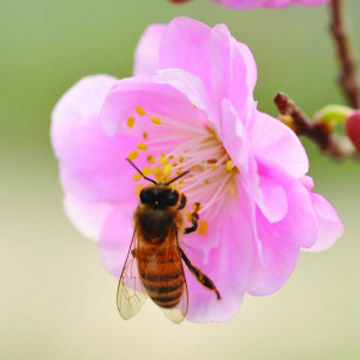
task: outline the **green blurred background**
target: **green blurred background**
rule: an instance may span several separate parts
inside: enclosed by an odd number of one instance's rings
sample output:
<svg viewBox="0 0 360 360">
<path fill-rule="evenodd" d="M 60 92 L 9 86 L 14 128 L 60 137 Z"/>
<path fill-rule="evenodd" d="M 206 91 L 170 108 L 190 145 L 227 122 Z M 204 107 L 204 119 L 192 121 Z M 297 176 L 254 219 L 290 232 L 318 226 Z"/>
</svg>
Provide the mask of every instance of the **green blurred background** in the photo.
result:
<svg viewBox="0 0 360 360">
<path fill-rule="evenodd" d="M 182 6 L 171 5 L 165 0 L 65 0 L 61 1 L 37 0 L 1 0 L 0 5 L 0 312 L 0 359 L 7 359 L 159 359 L 360 359 L 360 288 L 359 189 L 360 165 L 352 161 L 336 164 L 321 156 L 313 145 L 305 142 L 311 161 L 311 174 L 316 180 L 316 191 L 325 194 L 337 208 L 345 226 L 345 234 L 332 249 L 322 253 L 302 253 L 297 269 L 285 287 L 274 295 L 260 298 L 246 297 L 240 313 L 230 323 L 198 325 L 185 322 L 178 327 L 170 323 L 150 302 L 134 320 L 125 323 L 118 315 L 115 304 L 117 280 L 106 273 L 98 258 L 96 244 L 82 237 L 73 227 L 63 212 L 57 165 L 49 141 L 50 114 L 55 103 L 64 92 L 80 78 L 89 74 L 106 73 L 120 77 L 131 76 L 134 50 L 138 39 L 147 25 L 156 22 L 167 22 L 177 15 L 188 15 L 211 25 L 224 21 L 236 38 L 248 44 L 256 57 L 259 73 L 256 97 L 262 110 L 277 115 L 272 99 L 278 90 L 286 91 L 304 109 L 310 114 L 328 103 L 343 103 L 334 80 L 336 69 L 332 44 L 327 33 L 327 6 L 307 8 L 295 7 L 276 11 L 260 9 L 246 12 L 233 11 L 206 0 L 197 0 Z M 359 1 L 349 0 L 347 4 L 355 44 L 360 48 Z"/>
</svg>

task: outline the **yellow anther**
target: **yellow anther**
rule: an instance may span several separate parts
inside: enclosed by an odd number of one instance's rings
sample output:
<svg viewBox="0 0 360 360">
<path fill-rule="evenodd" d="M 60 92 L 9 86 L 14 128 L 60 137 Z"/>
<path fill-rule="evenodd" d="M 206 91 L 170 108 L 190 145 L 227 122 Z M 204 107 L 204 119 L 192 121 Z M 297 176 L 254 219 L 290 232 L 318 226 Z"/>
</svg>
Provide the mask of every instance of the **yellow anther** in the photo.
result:
<svg viewBox="0 0 360 360">
<path fill-rule="evenodd" d="M 143 143 L 139 143 L 137 146 L 138 149 L 144 151 L 148 150 L 147 149 L 147 145 Z"/>
<path fill-rule="evenodd" d="M 217 170 L 217 166 L 215 165 L 214 164 L 211 168 L 212 171 L 216 171 Z"/>
<path fill-rule="evenodd" d="M 199 225 L 197 231 L 201 234 L 206 234 L 208 229 L 208 224 L 205 220 L 201 220 L 199 223 Z"/>
<path fill-rule="evenodd" d="M 179 158 L 179 162 L 182 163 L 185 161 L 183 156 L 180 156 Z"/>
<path fill-rule="evenodd" d="M 174 163 L 172 164 L 174 167 L 178 166 L 178 163 Z"/>
<path fill-rule="evenodd" d="M 196 212 L 200 211 L 202 207 L 201 204 L 197 203 L 194 203 L 192 207 L 194 212 Z"/>
<path fill-rule="evenodd" d="M 180 186 L 181 185 L 184 183 L 184 179 L 180 179 L 179 182 Z"/>
<path fill-rule="evenodd" d="M 148 138 L 148 136 L 147 132 L 143 132 L 142 135 L 143 138 L 146 139 Z"/>
<path fill-rule="evenodd" d="M 136 108 L 136 112 L 140 115 L 142 116 L 146 115 L 146 111 L 140 106 L 137 106 Z"/>
<path fill-rule="evenodd" d="M 154 160 L 153 156 L 150 155 L 147 157 L 147 161 L 152 164 L 155 164 L 155 160 Z"/>
<path fill-rule="evenodd" d="M 163 170 L 160 168 L 154 167 L 152 170 L 152 172 L 155 176 L 156 181 L 160 181 L 163 177 Z"/>
<path fill-rule="evenodd" d="M 152 122 L 157 125 L 161 125 L 161 120 L 154 116 L 152 116 L 151 119 Z"/>
<path fill-rule="evenodd" d="M 161 154 L 160 160 L 160 164 L 163 166 L 167 165 L 168 163 L 168 161 L 165 154 Z"/>
<path fill-rule="evenodd" d="M 138 184 L 135 189 L 135 193 L 138 197 L 139 196 L 141 191 L 145 186 L 142 184 Z"/>
<path fill-rule="evenodd" d="M 170 156 L 169 157 L 170 161 L 171 160 L 175 157 L 172 155 Z"/>
<path fill-rule="evenodd" d="M 233 161 L 229 160 L 228 162 L 227 160 L 226 167 L 228 171 L 231 171 L 232 170 L 234 166 L 233 165 Z"/>
<path fill-rule="evenodd" d="M 182 174 L 182 168 L 180 168 L 177 170 L 177 174 L 180 175 Z"/>
<path fill-rule="evenodd" d="M 209 179 L 208 178 L 204 180 L 205 185 L 206 184 L 209 184 Z"/>
<path fill-rule="evenodd" d="M 149 175 L 150 171 L 150 168 L 146 167 L 145 168 L 144 167 L 142 171 L 145 176 Z"/>
<path fill-rule="evenodd" d="M 128 159 L 132 161 L 136 159 L 139 155 L 138 151 L 134 150 L 132 151 L 128 154 Z"/>
<path fill-rule="evenodd" d="M 164 177 L 167 178 L 169 176 L 172 169 L 172 165 L 170 164 L 168 164 L 164 166 L 163 173 Z"/>
<path fill-rule="evenodd" d="M 193 106 L 192 104 L 193 108 L 195 108 L 196 110 L 197 106 L 193 104 Z"/>
<path fill-rule="evenodd" d="M 189 222 L 191 222 L 192 215 L 193 214 L 189 211 L 186 212 L 186 217 Z"/>
<path fill-rule="evenodd" d="M 134 124 L 135 120 L 135 118 L 133 117 L 129 117 L 127 121 L 127 126 L 130 128 L 132 128 Z"/>
<path fill-rule="evenodd" d="M 133 176 L 133 180 L 136 182 L 140 180 L 142 177 L 139 173 L 135 173 Z"/>
</svg>

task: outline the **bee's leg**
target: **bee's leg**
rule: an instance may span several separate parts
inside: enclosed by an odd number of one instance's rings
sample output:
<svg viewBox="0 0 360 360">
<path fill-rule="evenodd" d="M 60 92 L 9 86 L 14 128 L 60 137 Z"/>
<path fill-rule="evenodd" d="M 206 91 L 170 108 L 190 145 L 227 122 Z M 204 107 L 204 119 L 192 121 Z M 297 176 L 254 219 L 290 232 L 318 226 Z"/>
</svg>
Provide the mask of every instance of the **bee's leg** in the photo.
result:
<svg viewBox="0 0 360 360">
<path fill-rule="evenodd" d="M 212 280 L 204 274 L 203 274 L 201 270 L 192 265 L 191 261 L 189 260 L 183 250 L 179 247 L 179 250 L 182 258 L 185 263 L 191 272 L 203 286 L 210 290 L 216 291 L 215 292 L 218 300 L 222 299 L 221 298 L 220 294 Z"/>
<path fill-rule="evenodd" d="M 194 212 L 191 215 L 191 221 L 193 225 L 192 227 L 189 227 L 185 229 L 185 234 L 188 234 L 196 231 L 198 227 L 198 221 L 199 217 L 198 212 L 200 208 L 200 203 L 196 203 L 195 206 Z"/>
</svg>

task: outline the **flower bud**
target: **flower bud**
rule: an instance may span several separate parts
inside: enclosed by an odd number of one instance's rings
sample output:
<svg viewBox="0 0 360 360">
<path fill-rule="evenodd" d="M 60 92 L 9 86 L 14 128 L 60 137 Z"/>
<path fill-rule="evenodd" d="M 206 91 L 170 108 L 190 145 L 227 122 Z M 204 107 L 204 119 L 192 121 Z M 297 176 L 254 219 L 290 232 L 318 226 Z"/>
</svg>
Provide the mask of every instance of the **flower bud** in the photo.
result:
<svg viewBox="0 0 360 360">
<path fill-rule="evenodd" d="M 347 118 L 346 123 L 346 132 L 348 136 L 356 148 L 359 153 L 360 151 L 360 110 L 356 110 Z"/>
</svg>

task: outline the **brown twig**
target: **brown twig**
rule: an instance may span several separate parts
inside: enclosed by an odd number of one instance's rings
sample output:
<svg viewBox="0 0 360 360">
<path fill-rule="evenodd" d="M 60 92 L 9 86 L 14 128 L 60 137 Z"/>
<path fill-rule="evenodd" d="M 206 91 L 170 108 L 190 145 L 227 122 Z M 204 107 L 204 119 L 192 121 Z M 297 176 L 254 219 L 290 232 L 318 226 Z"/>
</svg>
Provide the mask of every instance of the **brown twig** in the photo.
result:
<svg viewBox="0 0 360 360">
<path fill-rule="evenodd" d="M 292 122 L 291 126 L 298 136 L 302 135 L 307 137 L 317 144 L 324 153 L 333 158 L 338 159 L 353 155 L 353 149 L 349 149 L 347 139 L 337 138 L 334 137 L 331 131 L 331 127 L 325 123 L 314 123 L 297 107 L 293 101 L 291 101 L 287 95 L 283 93 L 278 93 L 274 99 L 274 101 L 282 116 L 291 118 Z"/>
<path fill-rule="evenodd" d="M 358 80 L 356 74 L 356 65 L 353 56 L 353 52 L 351 44 L 346 25 L 343 4 L 343 0 L 332 0 L 329 5 L 330 7 L 330 17 L 331 15 L 330 29 L 333 36 L 337 52 L 340 68 L 340 74 L 338 80 L 347 101 L 348 105 L 356 109 L 360 108 L 360 96 Z"/>
</svg>

